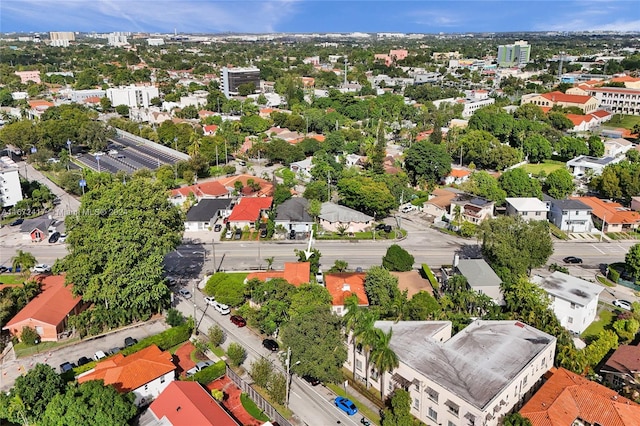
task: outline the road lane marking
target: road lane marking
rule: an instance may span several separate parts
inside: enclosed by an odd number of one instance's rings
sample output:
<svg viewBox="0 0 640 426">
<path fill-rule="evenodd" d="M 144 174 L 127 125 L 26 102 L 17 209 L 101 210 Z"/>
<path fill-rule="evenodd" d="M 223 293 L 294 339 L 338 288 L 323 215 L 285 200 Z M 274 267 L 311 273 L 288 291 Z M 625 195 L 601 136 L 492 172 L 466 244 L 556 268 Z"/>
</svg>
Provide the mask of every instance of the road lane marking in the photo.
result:
<svg viewBox="0 0 640 426">
<path fill-rule="evenodd" d="M 599 249 L 595 244 L 591 244 L 592 247 L 596 249 L 596 250 L 602 254 L 605 254 L 605 252 Z"/>
</svg>

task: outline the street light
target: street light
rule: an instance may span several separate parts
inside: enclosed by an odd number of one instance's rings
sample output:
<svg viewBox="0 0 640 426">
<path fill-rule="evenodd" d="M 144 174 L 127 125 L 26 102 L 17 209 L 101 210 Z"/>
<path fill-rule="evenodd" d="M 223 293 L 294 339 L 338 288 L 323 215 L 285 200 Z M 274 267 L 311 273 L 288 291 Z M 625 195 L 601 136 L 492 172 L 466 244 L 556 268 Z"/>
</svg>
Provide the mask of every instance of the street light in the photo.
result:
<svg viewBox="0 0 640 426">
<path fill-rule="evenodd" d="M 100 164 L 100 157 L 99 155 L 95 155 L 95 158 L 97 162 L 98 168 L 98 173 L 102 172 L 101 171 Z"/>
</svg>

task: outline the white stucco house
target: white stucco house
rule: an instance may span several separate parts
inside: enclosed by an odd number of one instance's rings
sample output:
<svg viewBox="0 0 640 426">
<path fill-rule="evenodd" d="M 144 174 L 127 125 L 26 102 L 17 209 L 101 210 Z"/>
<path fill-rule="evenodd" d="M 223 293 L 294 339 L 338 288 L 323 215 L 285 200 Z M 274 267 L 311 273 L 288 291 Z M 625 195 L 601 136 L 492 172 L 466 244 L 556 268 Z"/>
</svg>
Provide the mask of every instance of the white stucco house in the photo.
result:
<svg viewBox="0 0 640 426">
<path fill-rule="evenodd" d="M 589 173 L 593 175 L 600 175 L 605 167 L 610 164 L 614 164 L 619 162 L 624 158 L 623 156 L 615 157 L 606 157 L 598 158 L 585 155 L 581 155 L 567 162 L 567 168 L 568 166 L 575 177 L 581 177 Z"/>
<path fill-rule="evenodd" d="M 374 218 L 358 211 L 347 207 L 329 202 L 326 202 L 322 204 L 319 222 L 322 228 L 328 231 L 335 232 L 342 228 L 346 229 L 346 232 L 361 232 L 373 225 Z"/>
<path fill-rule="evenodd" d="M 594 227 L 592 219 L 592 208 L 578 200 L 571 199 L 557 200 L 547 196 L 547 201 L 550 205 L 549 212 L 549 221 L 563 231 L 572 233 L 591 232 Z"/>
<path fill-rule="evenodd" d="M 556 338 L 518 321 L 490 321 L 476 320 L 452 337 L 451 323 L 447 321 L 376 321 L 374 326 L 385 333 L 392 332 L 390 347 L 398 356 L 399 366 L 392 371 L 380 374 L 373 365 L 368 365 L 364 350 L 349 344 L 347 360 L 344 365 L 349 370 L 356 373 L 356 379 L 379 391 L 382 386 L 385 400 L 397 387 L 408 391 L 411 399 L 411 414 L 427 425 L 474 425 L 497 426 L 503 417 L 534 393 L 544 374 L 553 366 Z"/>
<path fill-rule="evenodd" d="M 580 334 L 595 320 L 599 295 L 603 291 L 603 287 L 558 271 L 545 278 L 538 276 L 533 277 L 531 281 L 538 285 L 547 292 L 551 301 L 551 308 L 563 327 L 576 334 Z"/>
<path fill-rule="evenodd" d="M 549 208 L 546 203 L 535 197 L 509 197 L 505 199 L 506 205 L 506 214 L 513 216 L 519 216 L 525 220 L 539 220 L 546 221 Z"/>
</svg>

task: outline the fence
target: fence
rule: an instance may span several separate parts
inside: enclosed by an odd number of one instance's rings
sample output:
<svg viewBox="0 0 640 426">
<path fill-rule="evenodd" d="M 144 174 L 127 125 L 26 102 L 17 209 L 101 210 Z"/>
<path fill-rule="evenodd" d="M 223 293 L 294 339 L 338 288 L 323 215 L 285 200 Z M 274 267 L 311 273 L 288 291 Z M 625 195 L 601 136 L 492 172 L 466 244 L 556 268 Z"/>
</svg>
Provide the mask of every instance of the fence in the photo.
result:
<svg viewBox="0 0 640 426">
<path fill-rule="evenodd" d="M 292 424 L 279 413 L 270 403 L 247 382 L 238 375 L 227 365 L 226 368 L 226 375 L 245 393 L 253 400 L 256 404 L 268 417 L 282 426 L 292 426 Z"/>
</svg>

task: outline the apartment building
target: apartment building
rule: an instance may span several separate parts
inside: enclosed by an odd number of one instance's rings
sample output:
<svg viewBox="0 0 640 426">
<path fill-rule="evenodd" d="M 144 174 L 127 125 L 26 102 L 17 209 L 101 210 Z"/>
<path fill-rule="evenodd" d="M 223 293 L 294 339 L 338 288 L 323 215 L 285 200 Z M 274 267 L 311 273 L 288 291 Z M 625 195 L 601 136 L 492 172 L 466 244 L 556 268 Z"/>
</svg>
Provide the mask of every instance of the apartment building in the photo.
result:
<svg viewBox="0 0 640 426">
<path fill-rule="evenodd" d="M 8 156 L 0 157 L 0 207 L 9 207 L 13 206 L 18 202 L 23 200 L 23 196 L 20 183 L 19 176 L 18 167 L 14 161 Z"/>
<path fill-rule="evenodd" d="M 260 69 L 256 67 L 238 68 L 233 68 L 223 67 L 220 72 L 220 80 L 222 85 L 221 89 L 226 97 L 238 94 L 238 87 L 243 84 L 250 83 L 254 83 L 256 88 L 260 87 Z"/>
<path fill-rule="evenodd" d="M 523 66 L 530 61 L 531 47 L 526 41 L 520 40 L 513 44 L 505 45 L 498 45 L 497 60 L 499 66 L 502 67 Z"/>
<path fill-rule="evenodd" d="M 32 70 L 30 71 L 15 71 L 14 74 L 20 77 L 22 85 L 23 84 L 28 84 L 30 80 L 32 83 L 41 84 L 40 71 L 36 70 Z"/>
<path fill-rule="evenodd" d="M 487 321 L 477 320 L 451 338 L 452 327 L 450 321 L 376 321 L 375 327 L 385 332 L 393 331 L 389 347 L 398 355 L 399 366 L 391 372 L 378 372 L 373 365 L 368 365 L 364 351 L 349 345 L 349 353 L 345 367 L 351 371 L 355 369 L 356 377 L 378 391 L 383 387 L 383 394 L 385 399 L 398 387 L 409 392 L 411 399 L 411 413 L 424 423 L 450 426 L 471 424 L 491 426 L 499 424 L 502 417 L 534 392 L 543 375 L 553 366 L 556 338 L 518 321 Z"/>
<path fill-rule="evenodd" d="M 159 92 L 157 87 L 151 86 L 141 86 L 132 85 L 124 87 L 112 88 L 107 89 L 106 94 L 114 107 L 120 105 L 126 105 L 131 108 L 149 108 L 151 105 L 151 99 L 159 97 Z"/>
<path fill-rule="evenodd" d="M 596 98 L 601 108 L 615 114 L 640 115 L 640 89 L 636 89 L 609 87 L 596 87 L 588 89 L 589 95 Z"/>
</svg>

